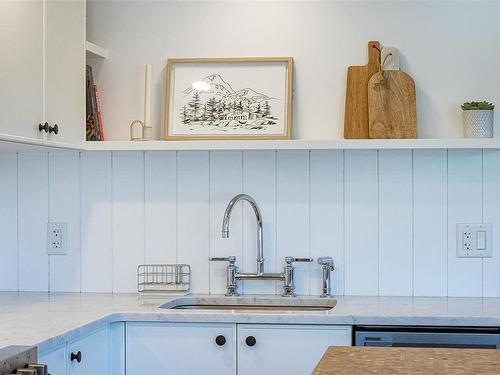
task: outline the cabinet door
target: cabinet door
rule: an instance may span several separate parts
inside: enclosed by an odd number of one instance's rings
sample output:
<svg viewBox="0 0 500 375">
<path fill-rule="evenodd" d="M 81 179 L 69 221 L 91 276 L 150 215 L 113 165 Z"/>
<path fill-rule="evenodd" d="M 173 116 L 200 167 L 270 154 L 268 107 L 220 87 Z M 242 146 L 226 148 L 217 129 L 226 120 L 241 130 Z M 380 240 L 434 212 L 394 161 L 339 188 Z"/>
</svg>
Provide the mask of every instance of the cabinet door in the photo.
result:
<svg viewBox="0 0 500 375">
<path fill-rule="evenodd" d="M 0 64 L 0 138 L 8 138 L 12 136 L 20 141 L 37 139 L 41 140 L 46 135 L 38 130 L 38 124 L 43 122 L 43 78 L 44 74 L 43 27 L 44 6 L 42 0 L 34 1 L 0 1 L 0 47 L 1 53 Z"/>
<path fill-rule="evenodd" d="M 208 374 L 227 375 L 236 374 L 236 357 L 235 326 L 231 324 L 162 323 L 126 323 L 126 375 L 172 374 L 179 375 L 183 374 L 196 375 Z M 219 339 L 219 345 L 216 341 L 217 336 L 223 336 L 225 340 Z"/>
<path fill-rule="evenodd" d="M 46 121 L 52 126 L 57 123 L 59 131 L 57 135 L 53 133 L 47 135 L 47 141 L 84 147 L 85 138 L 85 17 L 86 9 L 85 0 L 62 1 L 48 0 L 47 5 L 47 13 L 46 28 L 47 46 L 46 115 Z"/>
<path fill-rule="evenodd" d="M 68 375 L 80 375 L 99 374 L 106 373 L 108 368 L 107 357 L 108 359 L 107 340 L 107 330 L 103 329 L 81 339 L 72 342 L 68 342 L 67 349 L 67 370 Z M 71 360 L 71 355 L 78 356 L 80 352 L 80 363 L 77 359 Z"/>
<path fill-rule="evenodd" d="M 66 375 L 66 346 L 64 346 L 52 351 L 45 353 L 40 353 L 38 356 L 38 363 L 42 364 L 46 364 L 48 366 L 48 370 L 51 375 Z"/>
<path fill-rule="evenodd" d="M 246 324 L 238 326 L 238 375 L 272 374 L 301 375 L 310 374 L 322 357 L 328 346 L 351 346 L 351 327 L 310 325 L 259 325 Z M 249 343 L 255 342 L 254 346 L 249 346 L 246 341 L 250 336 Z"/>
</svg>

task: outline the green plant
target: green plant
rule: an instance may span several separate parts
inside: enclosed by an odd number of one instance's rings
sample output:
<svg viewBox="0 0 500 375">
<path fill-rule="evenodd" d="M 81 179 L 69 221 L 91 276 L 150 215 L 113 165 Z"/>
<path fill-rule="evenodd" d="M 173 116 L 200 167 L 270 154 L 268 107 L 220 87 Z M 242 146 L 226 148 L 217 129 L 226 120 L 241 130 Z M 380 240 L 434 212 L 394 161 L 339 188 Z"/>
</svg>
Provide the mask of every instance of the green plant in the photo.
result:
<svg viewBox="0 0 500 375">
<path fill-rule="evenodd" d="M 494 104 L 484 101 L 480 102 L 466 102 L 461 105 L 462 110 L 466 111 L 471 110 L 492 110 L 495 108 Z"/>
</svg>

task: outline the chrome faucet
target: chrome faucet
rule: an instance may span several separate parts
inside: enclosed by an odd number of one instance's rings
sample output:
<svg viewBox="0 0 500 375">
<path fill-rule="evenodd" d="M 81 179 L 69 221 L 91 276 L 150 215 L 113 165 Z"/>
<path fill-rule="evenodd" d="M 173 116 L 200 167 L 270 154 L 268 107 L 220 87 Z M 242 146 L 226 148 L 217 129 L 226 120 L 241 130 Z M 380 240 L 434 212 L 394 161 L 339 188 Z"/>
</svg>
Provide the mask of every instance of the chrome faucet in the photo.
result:
<svg viewBox="0 0 500 375">
<path fill-rule="evenodd" d="M 285 257 L 286 264 L 283 273 L 265 273 L 264 268 L 263 241 L 263 237 L 262 218 L 259 207 L 254 199 L 248 195 L 244 194 L 239 194 L 232 198 L 228 204 L 224 213 L 222 227 L 222 238 L 229 238 L 229 224 L 232 211 L 237 202 L 244 200 L 250 204 L 256 216 L 257 232 L 257 244 L 256 273 L 240 273 L 235 263 L 237 258 L 233 256 L 225 257 L 212 257 L 209 261 L 224 261 L 228 262 L 227 271 L 227 275 L 226 296 L 238 296 L 237 287 L 237 280 L 280 280 L 284 282 L 284 287 L 282 296 L 287 297 L 295 297 L 294 272 L 293 262 L 312 262 L 312 258 L 301 258 Z"/>
<path fill-rule="evenodd" d="M 256 217 L 257 231 L 257 258 L 256 260 L 257 264 L 256 275 L 263 275 L 264 271 L 263 241 L 263 233 L 262 218 L 259 207 L 256 202 L 251 196 L 244 194 L 238 194 L 230 200 L 228 204 L 224 213 L 223 219 L 222 230 L 222 238 L 229 238 L 229 225 L 231 214 L 235 205 L 241 200 L 247 201 L 251 206 L 254 212 Z"/>
</svg>

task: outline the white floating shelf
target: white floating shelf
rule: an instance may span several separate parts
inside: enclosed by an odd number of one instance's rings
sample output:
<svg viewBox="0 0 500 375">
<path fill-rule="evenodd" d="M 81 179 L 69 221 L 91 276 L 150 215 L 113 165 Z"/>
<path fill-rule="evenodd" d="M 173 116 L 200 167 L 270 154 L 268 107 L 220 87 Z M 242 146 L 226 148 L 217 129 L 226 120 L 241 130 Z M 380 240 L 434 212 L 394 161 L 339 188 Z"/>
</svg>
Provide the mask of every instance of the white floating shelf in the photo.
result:
<svg viewBox="0 0 500 375">
<path fill-rule="evenodd" d="M 332 140 L 261 140 L 195 141 L 101 141 L 87 142 L 86 149 L 97 151 L 120 151 L 135 150 L 139 151 L 158 150 L 315 150 L 386 149 L 500 149 L 500 138 L 486 139 L 467 139 L 458 138 L 454 139 L 389 139 L 371 140 L 346 140 L 342 139 Z"/>
<path fill-rule="evenodd" d="M 104 48 L 88 41 L 86 43 L 86 58 L 103 58 L 103 59 L 107 57 L 107 50 Z"/>
</svg>

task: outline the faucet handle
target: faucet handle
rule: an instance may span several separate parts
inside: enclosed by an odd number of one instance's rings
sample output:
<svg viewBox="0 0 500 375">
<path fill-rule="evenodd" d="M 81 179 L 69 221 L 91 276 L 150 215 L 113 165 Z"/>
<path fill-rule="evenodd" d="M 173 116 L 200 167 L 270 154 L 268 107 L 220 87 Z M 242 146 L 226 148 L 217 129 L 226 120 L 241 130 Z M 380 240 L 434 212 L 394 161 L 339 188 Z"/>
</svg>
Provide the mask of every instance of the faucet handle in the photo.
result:
<svg viewBox="0 0 500 375">
<path fill-rule="evenodd" d="M 335 270 L 334 269 L 334 262 L 332 258 L 333 257 L 319 257 L 317 260 L 318 264 L 326 268 L 330 268 L 331 271 Z"/>
<path fill-rule="evenodd" d="M 230 265 L 234 265 L 236 261 L 236 257 L 234 256 L 229 256 L 227 257 L 210 257 L 209 260 L 212 261 L 225 261 L 229 262 Z"/>
<path fill-rule="evenodd" d="M 285 262 L 288 264 L 286 265 L 290 265 L 294 262 L 313 262 L 313 259 L 311 258 L 299 258 L 288 256 L 286 257 L 285 258 Z"/>
</svg>

